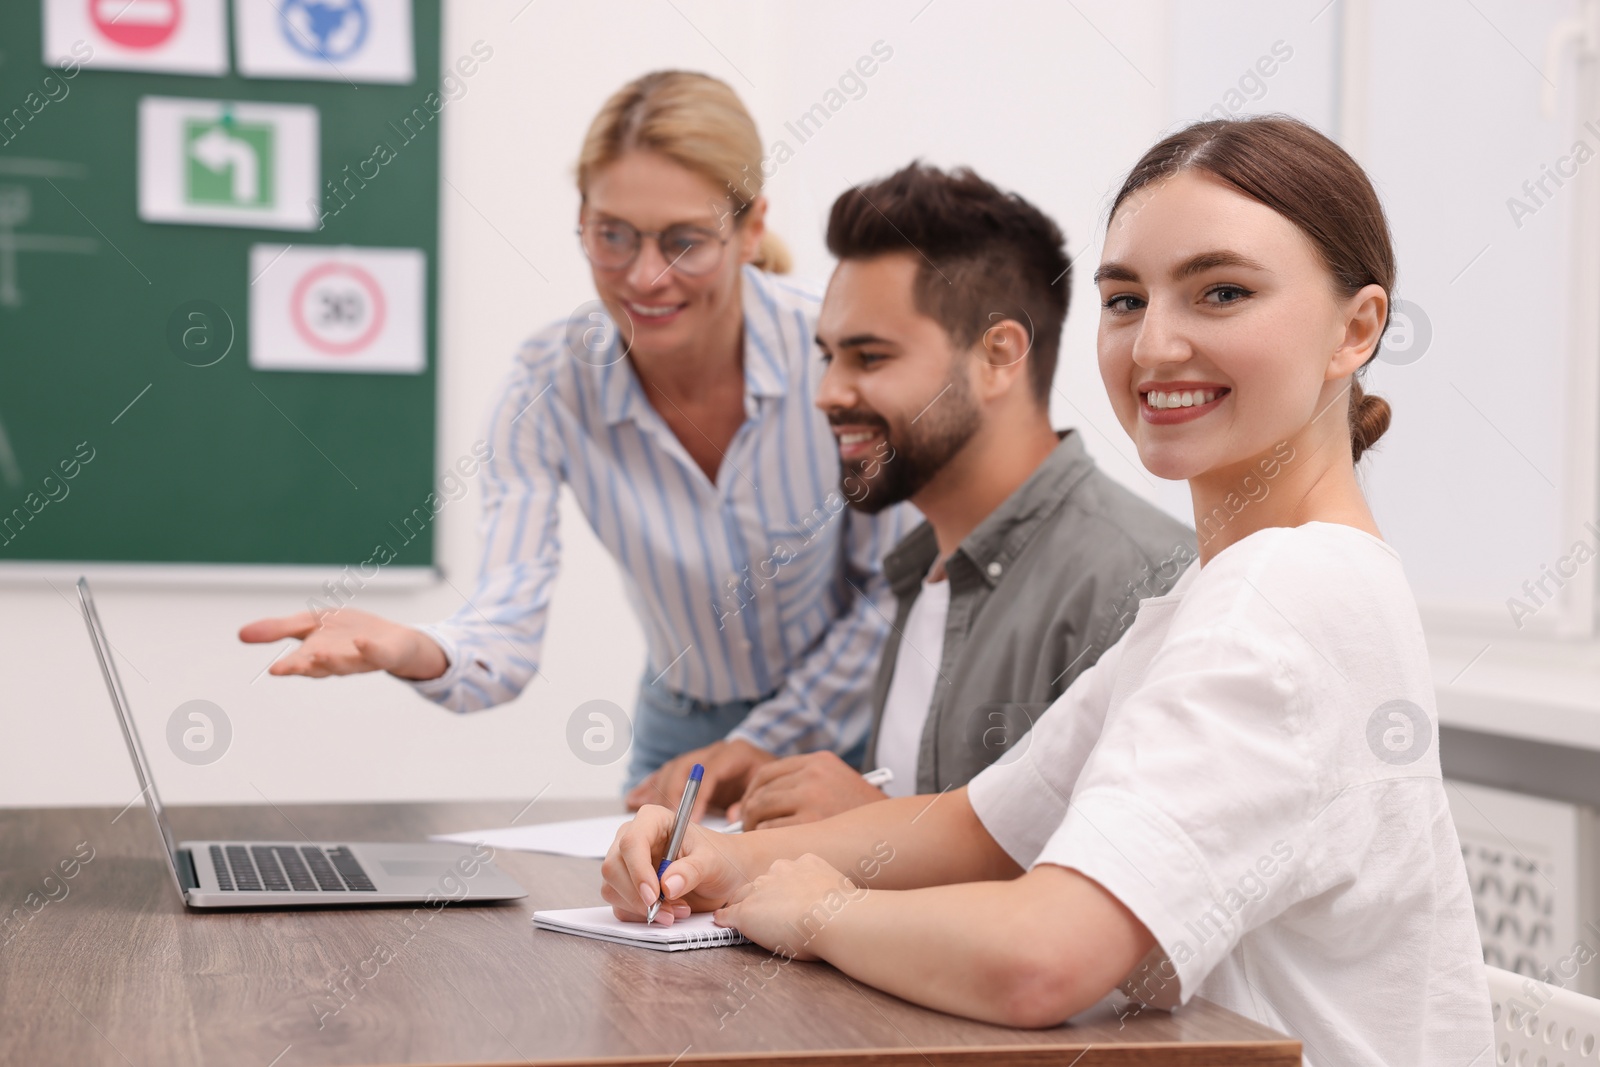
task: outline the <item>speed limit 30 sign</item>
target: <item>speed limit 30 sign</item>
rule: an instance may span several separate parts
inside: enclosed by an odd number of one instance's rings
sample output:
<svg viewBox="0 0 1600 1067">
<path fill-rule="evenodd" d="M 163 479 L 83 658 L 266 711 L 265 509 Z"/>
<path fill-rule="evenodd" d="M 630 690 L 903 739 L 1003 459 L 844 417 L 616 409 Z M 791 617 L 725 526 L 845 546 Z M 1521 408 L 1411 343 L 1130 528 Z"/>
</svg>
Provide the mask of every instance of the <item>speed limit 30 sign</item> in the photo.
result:
<svg viewBox="0 0 1600 1067">
<path fill-rule="evenodd" d="M 297 282 L 289 303 L 290 319 L 299 338 L 314 351 L 333 356 L 358 356 L 369 351 L 382 331 L 387 316 L 387 304 L 382 285 L 365 268 L 348 261 L 323 262 L 303 273 Z"/>
<path fill-rule="evenodd" d="M 421 250 L 368 248 L 256 245 L 251 249 L 250 365 L 256 369 L 343 372 L 418 373 L 426 368 L 425 324 L 426 260 Z"/>
</svg>

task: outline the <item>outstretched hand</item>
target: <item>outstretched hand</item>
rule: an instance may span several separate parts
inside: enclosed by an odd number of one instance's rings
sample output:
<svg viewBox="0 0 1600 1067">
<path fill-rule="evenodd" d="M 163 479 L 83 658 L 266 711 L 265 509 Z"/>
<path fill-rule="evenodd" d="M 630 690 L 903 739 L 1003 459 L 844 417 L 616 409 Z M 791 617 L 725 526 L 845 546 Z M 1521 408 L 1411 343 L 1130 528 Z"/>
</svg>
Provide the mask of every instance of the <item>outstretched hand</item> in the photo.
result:
<svg viewBox="0 0 1600 1067">
<path fill-rule="evenodd" d="M 300 639 L 300 646 L 270 665 L 269 674 L 323 677 L 382 670 L 407 680 L 424 680 L 439 677 L 450 665 L 440 646 L 420 631 L 349 607 L 320 614 L 307 611 L 284 617 L 257 620 L 242 627 L 238 638 L 247 643 L 270 643 L 286 638 Z"/>
</svg>

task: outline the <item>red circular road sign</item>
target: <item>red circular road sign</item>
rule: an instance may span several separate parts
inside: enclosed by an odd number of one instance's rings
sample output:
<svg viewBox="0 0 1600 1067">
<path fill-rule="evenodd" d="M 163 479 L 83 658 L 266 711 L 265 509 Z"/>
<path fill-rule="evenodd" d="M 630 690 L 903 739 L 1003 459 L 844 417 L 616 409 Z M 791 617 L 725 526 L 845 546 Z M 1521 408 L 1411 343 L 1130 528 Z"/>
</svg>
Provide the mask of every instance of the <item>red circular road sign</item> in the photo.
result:
<svg viewBox="0 0 1600 1067">
<path fill-rule="evenodd" d="M 151 49 L 166 43 L 175 32 L 182 18 L 182 0 L 87 0 L 90 17 L 99 32 L 113 43 L 132 49 Z"/>
<path fill-rule="evenodd" d="M 327 262 L 308 270 L 297 282 L 290 298 L 290 317 L 297 334 L 309 346 L 327 355 L 343 356 L 360 354 L 382 331 L 386 315 L 386 304 L 381 286 L 368 272 L 351 263 Z"/>
</svg>

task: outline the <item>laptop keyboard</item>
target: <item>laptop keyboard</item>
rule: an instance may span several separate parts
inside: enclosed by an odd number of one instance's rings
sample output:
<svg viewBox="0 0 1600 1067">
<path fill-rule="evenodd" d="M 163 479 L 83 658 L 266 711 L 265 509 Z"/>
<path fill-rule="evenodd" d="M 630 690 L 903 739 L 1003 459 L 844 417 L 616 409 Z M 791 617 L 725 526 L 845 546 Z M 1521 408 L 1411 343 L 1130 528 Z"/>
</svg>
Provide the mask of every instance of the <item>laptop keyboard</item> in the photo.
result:
<svg viewBox="0 0 1600 1067">
<path fill-rule="evenodd" d="M 347 846 L 325 849 L 315 846 L 248 845 L 210 845 L 209 852 L 219 888 L 228 891 L 375 891 L 375 887 Z"/>
</svg>

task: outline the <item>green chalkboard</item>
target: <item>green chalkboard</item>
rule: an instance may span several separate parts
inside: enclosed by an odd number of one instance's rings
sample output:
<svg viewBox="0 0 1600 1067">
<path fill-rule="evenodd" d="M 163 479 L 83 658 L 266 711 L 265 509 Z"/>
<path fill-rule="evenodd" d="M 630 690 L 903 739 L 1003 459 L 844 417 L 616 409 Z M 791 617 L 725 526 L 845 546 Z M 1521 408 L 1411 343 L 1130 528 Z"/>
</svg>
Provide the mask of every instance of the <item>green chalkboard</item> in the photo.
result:
<svg viewBox="0 0 1600 1067">
<path fill-rule="evenodd" d="M 440 21 L 439 0 L 413 0 L 416 79 L 409 85 L 253 79 L 80 69 L 69 79 L 42 62 L 41 0 L 8 0 L 0 6 L 0 563 L 51 561 L 138 563 L 345 565 L 372 559 L 376 545 L 389 545 L 395 567 L 431 567 L 434 529 L 423 521 L 433 480 L 436 402 L 436 315 L 440 97 Z M 399 150 L 319 231 L 297 231 L 141 222 L 138 213 L 139 100 L 147 95 L 315 106 L 320 116 L 320 179 L 337 182 L 386 142 Z M 358 374 L 255 370 L 249 365 L 249 248 L 264 243 L 421 249 L 425 256 L 425 372 L 418 374 Z M 209 367 L 172 339 L 174 323 L 203 327 L 217 352 L 231 330 L 232 348 Z M 412 115 L 403 146 L 391 124 Z M 340 204 L 324 191 L 324 213 Z"/>
</svg>

